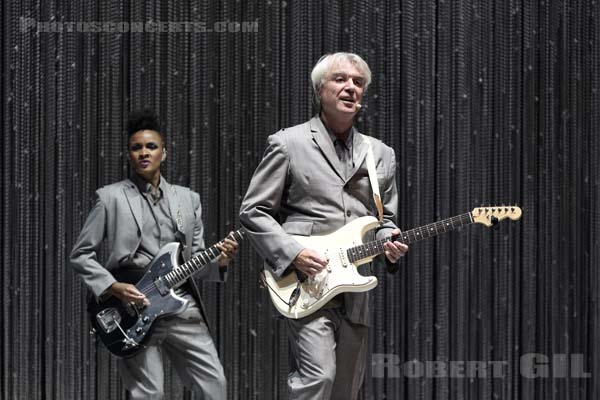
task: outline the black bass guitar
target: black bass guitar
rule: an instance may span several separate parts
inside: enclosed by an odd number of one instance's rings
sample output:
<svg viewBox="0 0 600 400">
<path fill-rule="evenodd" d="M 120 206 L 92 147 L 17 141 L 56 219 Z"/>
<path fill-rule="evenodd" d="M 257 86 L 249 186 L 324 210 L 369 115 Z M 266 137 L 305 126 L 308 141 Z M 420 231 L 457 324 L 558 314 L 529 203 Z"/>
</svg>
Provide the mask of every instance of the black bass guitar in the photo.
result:
<svg viewBox="0 0 600 400">
<path fill-rule="evenodd" d="M 138 353 L 151 336 L 153 325 L 157 319 L 180 312 L 188 301 L 178 296 L 173 290 L 184 284 L 188 278 L 204 269 L 209 262 L 220 254 L 220 250 L 214 245 L 184 263 L 179 264 L 180 250 L 180 243 L 174 242 L 163 246 L 147 268 L 143 276 L 135 285 L 138 290 L 144 294 L 149 301 L 149 305 L 140 306 L 133 304 L 124 304 L 117 298 L 112 296 L 105 300 L 98 302 L 93 296 L 88 306 L 92 325 L 97 336 L 110 352 L 119 357 L 131 357 Z M 238 242 L 242 240 L 244 233 L 242 228 L 227 237 Z"/>
</svg>

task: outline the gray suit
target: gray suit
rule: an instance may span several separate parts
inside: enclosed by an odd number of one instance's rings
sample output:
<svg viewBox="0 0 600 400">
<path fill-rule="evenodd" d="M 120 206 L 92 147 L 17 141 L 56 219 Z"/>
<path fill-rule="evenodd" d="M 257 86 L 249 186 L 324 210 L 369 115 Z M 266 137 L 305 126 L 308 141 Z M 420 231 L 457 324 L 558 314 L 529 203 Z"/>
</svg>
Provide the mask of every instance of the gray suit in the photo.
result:
<svg viewBox="0 0 600 400">
<path fill-rule="evenodd" d="M 132 359 L 120 360 L 124 381 L 134 398 L 162 398 L 162 351 L 166 352 L 173 361 L 185 383 L 190 387 L 201 386 L 203 391 L 210 391 L 206 396 L 217 399 L 225 397 L 225 380 L 222 367 L 220 363 L 206 323 L 206 317 L 197 286 L 194 281 L 189 279 L 192 298 L 187 308 L 179 315 L 158 320 L 155 325 L 156 332 L 151 339 L 149 349 Z M 71 265 L 95 296 L 99 297 L 116 281 L 112 273 L 125 264 L 130 264 L 140 244 L 142 233 L 142 203 L 145 199 L 133 182 L 128 179 L 104 187 L 96 191 L 97 200 L 84 225 L 70 256 Z M 169 184 L 161 177 L 165 184 L 170 214 L 177 231 L 175 235 L 184 245 L 183 256 L 187 259 L 204 249 L 203 228 L 199 195 L 187 188 Z M 198 278 L 206 280 L 223 281 L 226 276 L 214 259 Z M 109 254 L 104 266 L 97 258 L 100 246 L 106 238 Z M 169 337 L 166 326 L 178 324 Z"/>
<path fill-rule="evenodd" d="M 305 123 L 280 131 L 268 138 L 268 146 L 260 163 L 255 172 L 241 207 L 240 219 L 253 246 L 279 276 L 285 273 L 303 247 L 289 235 L 322 235 L 332 233 L 354 219 L 367 215 L 377 216 L 365 160 L 367 149 L 366 139 L 353 128 L 353 169 L 345 176 L 333 143 L 322 121 L 318 116 Z M 315 344 L 314 337 L 309 343 L 310 349 L 301 348 L 302 335 L 310 330 L 302 325 L 319 323 L 323 325 L 314 331 L 322 331 L 323 326 L 330 326 L 336 339 L 347 334 L 338 331 L 345 323 L 365 332 L 354 339 L 363 343 L 358 351 L 360 355 L 349 367 L 354 369 L 356 363 L 361 363 L 366 350 L 366 326 L 369 322 L 368 293 L 344 293 L 345 314 L 341 319 L 339 315 L 331 316 L 332 310 L 323 310 L 308 318 L 288 322 L 291 331 L 290 340 L 296 361 L 305 358 L 308 363 L 332 345 L 326 339 L 320 344 Z M 378 238 L 390 233 L 395 226 L 395 218 L 397 210 L 397 192 L 395 180 L 395 157 L 394 150 L 377 140 L 373 140 L 373 150 L 378 180 L 384 206 L 384 224 L 377 232 Z M 314 388 L 304 393 L 296 385 L 311 386 L 310 379 L 302 375 L 302 366 L 296 365 L 297 369 L 290 374 L 290 396 L 300 398 L 328 398 L 332 386 L 315 384 Z M 358 368 L 352 374 L 353 382 L 340 382 L 341 368 L 348 366 L 349 362 L 341 363 L 339 358 L 343 351 L 338 347 L 337 376 L 334 388 L 355 387 L 357 392 L 365 368 Z M 312 364 L 304 370 L 314 369 L 319 366 Z M 347 344 L 337 340 L 337 347 Z M 298 379 L 292 376 L 299 371 Z M 323 371 L 327 375 L 331 375 L 330 371 Z"/>
</svg>

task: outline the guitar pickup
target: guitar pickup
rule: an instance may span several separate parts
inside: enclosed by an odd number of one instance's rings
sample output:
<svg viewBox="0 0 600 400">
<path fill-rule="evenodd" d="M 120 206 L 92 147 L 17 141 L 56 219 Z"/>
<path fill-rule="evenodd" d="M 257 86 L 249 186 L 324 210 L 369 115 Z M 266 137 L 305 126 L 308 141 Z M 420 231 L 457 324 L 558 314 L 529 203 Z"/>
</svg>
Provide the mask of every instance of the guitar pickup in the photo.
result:
<svg viewBox="0 0 600 400">
<path fill-rule="evenodd" d="M 347 255 L 347 250 L 345 249 L 340 248 L 339 251 L 339 255 L 341 263 L 343 267 L 347 267 L 349 263 L 349 261 Z"/>
<path fill-rule="evenodd" d="M 170 289 L 167 284 L 167 283 L 163 277 L 160 277 L 153 282 L 155 286 L 158 291 L 162 296 L 166 296 L 169 293 Z"/>
</svg>

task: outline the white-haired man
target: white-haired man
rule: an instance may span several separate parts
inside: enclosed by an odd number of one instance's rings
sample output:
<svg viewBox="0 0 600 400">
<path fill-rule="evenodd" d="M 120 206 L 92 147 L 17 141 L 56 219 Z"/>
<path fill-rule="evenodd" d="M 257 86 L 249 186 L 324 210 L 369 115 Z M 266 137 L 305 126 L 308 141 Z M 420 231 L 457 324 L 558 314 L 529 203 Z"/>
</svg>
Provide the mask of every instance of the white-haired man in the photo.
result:
<svg viewBox="0 0 600 400">
<path fill-rule="evenodd" d="M 269 137 L 266 151 L 254 174 L 241 207 L 240 218 L 254 247 L 271 267 L 275 275 L 282 276 L 295 270 L 309 276 L 319 273 L 327 264 L 327 260 L 313 249 L 305 247 L 289 235 L 323 235 L 332 233 L 354 219 L 368 215 L 377 215 L 365 160 L 368 147 L 366 140 L 353 126 L 353 121 L 359 110 L 362 97 L 371 80 L 371 71 L 363 58 L 351 53 L 336 53 L 323 56 L 316 64 L 311 75 L 316 100 L 320 107 L 320 113 L 307 122 L 278 132 Z M 367 337 L 369 317 L 367 293 L 345 293 L 334 298 L 324 307 L 312 315 L 299 319 L 287 319 L 289 340 L 293 356 L 288 381 L 289 399 L 356 399 L 363 381 L 368 343 Z M 376 140 L 371 141 L 383 204 L 384 224 L 377 230 L 377 239 L 400 233 L 394 223 L 397 211 L 397 192 L 395 180 L 395 155 L 393 149 Z M 408 250 L 407 246 L 396 241 L 385 243 L 386 262 L 394 264 Z"/>
</svg>

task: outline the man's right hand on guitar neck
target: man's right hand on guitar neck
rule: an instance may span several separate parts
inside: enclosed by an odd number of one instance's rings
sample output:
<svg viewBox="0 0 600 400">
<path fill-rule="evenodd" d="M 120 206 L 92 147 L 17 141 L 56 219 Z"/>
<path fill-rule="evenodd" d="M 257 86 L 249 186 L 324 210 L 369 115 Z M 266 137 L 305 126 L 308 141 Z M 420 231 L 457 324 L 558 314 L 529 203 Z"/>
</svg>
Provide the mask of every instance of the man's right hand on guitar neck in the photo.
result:
<svg viewBox="0 0 600 400">
<path fill-rule="evenodd" d="M 297 270 L 309 276 L 313 276 L 319 273 L 328 264 L 328 260 L 322 257 L 320 254 L 313 250 L 305 248 L 296 256 L 293 263 Z"/>
<path fill-rule="evenodd" d="M 108 293 L 120 299 L 123 304 L 128 304 L 132 303 L 138 306 L 146 306 L 150 304 L 149 299 L 137 289 L 135 285 L 120 282 L 116 282 L 110 286 L 108 290 Z"/>
</svg>

